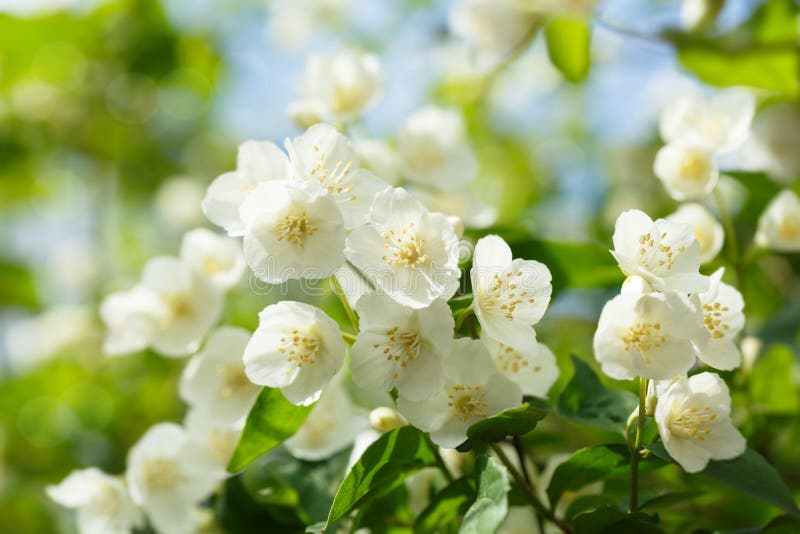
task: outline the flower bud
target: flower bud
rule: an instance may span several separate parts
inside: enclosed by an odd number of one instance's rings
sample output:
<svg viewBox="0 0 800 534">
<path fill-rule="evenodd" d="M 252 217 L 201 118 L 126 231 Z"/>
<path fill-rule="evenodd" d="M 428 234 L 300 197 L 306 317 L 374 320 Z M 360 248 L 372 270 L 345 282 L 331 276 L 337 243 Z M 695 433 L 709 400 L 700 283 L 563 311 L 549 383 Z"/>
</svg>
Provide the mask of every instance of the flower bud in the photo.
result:
<svg viewBox="0 0 800 534">
<path fill-rule="evenodd" d="M 756 360 L 761 352 L 763 345 L 762 340 L 753 336 L 748 336 L 741 339 L 740 348 L 742 355 L 742 371 L 746 374 L 750 373 Z"/>
<path fill-rule="evenodd" d="M 369 417 L 369 423 L 374 429 L 380 432 L 385 433 L 395 429 L 406 425 L 407 423 L 404 418 L 397 413 L 394 409 L 387 407 L 378 407 L 370 412 Z"/>
</svg>

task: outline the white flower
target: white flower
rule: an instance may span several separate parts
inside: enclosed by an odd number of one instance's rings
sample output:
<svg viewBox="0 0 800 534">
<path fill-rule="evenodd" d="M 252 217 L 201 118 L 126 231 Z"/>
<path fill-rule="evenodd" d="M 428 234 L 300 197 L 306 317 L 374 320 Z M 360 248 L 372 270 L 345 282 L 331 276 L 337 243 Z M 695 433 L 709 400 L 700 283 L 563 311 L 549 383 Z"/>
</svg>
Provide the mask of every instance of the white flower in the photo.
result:
<svg viewBox="0 0 800 534">
<path fill-rule="evenodd" d="M 759 220 L 755 241 L 759 246 L 782 252 L 800 252 L 800 198 L 792 190 L 786 189 L 781 192 L 772 199 Z"/>
<path fill-rule="evenodd" d="M 443 190 L 412 186 L 408 189 L 417 199 L 431 211 L 442 213 L 450 217 L 454 217 L 461 221 L 462 231 L 456 233 L 463 233 L 463 226 L 471 228 L 486 228 L 495 223 L 498 215 L 497 209 L 493 206 L 486 204 L 468 189 L 452 190 Z"/>
<path fill-rule="evenodd" d="M 676 200 L 681 201 L 697 199 L 711 193 L 719 181 L 719 174 L 712 152 L 702 146 L 689 144 L 682 141 L 674 141 L 661 148 L 656 155 L 654 166 L 654 172 L 661 181 L 668 193 Z"/>
<path fill-rule="evenodd" d="M 718 255 L 724 243 L 724 231 L 721 224 L 701 204 L 690 203 L 681 205 L 673 214 L 666 217 L 667 221 L 691 225 L 694 230 L 694 236 L 699 245 L 700 260 L 701 264 L 709 263 Z"/>
<path fill-rule="evenodd" d="M 455 448 L 467 438 L 467 429 L 476 422 L 504 410 L 522 404 L 522 394 L 518 386 L 498 372 L 486 348 L 480 341 L 466 338 L 454 340 L 451 354 L 444 361 L 445 383 L 443 390 L 436 396 L 425 401 L 417 402 L 402 398 L 398 398 L 398 408 L 401 414 L 408 419 L 410 423 L 426 432 L 430 432 L 432 440 L 443 448 Z"/>
<path fill-rule="evenodd" d="M 352 267 L 349 263 L 345 263 L 334 272 L 335 279 L 345 296 L 351 308 L 356 308 L 358 302 L 361 297 L 372 290 L 371 283 L 366 279 L 364 275 Z"/>
<path fill-rule="evenodd" d="M 224 290 L 235 286 L 240 280 L 245 268 L 245 261 L 239 244 L 235 241 L 226 237 L 218 235 L 211 231 L 203 228 L 199 228 L 188 232 L 183 236 L 180 253 L 181 260 L 194 269 L 197 273 L 210 279 L 214 285 Z"/>
<path fill-rule="evenodd" d="M 747 139 L 755 110 L 755 99 L 750 92 L 740 89 L 727 89 L 708 99 L 698 94 L 688 95 L 675 99 L 661 113 L 659 125 L 662 138 L 668 142 L 679 140 L 704 147 L 713 152 L 727 152 L 737 149 Z"/>
<path fill-rule="evenodd" d="M 143 527 L 143 519 L 142 515 L 130 498 L 124 483 L 119 477 L 109 475 L 96 468 L 88 468 L 74 471 L 58 485 L 46 487 L 47 495 L 55 502 L 65 507 L 77 509 L 78 530 L 82 534 L 128 534 L 135 528 Z"/>
<path fill-rule="evenodd" d="M 662 219 L 653 221 L 644 213 L 638 210 L 629 210 L 622 213 L 617 219 L 613 239 L 614 249 L 612 253 L 624 273 L 629 276 L 638 275 L 644 278 L 658 291 L 669 289 L 691 292 L 704 291 L 708 286 L 707 278 L 699 273 L 700 257 L 700 247 L 694 236 L 694 231 L 691 226 Z"/>
<path fill-rule="evenodd" d="M 359 414 L 350 400 L 341 382 L 341 378 L 337 377 L 333 379 L 323 393 L 306 420 L 297 432 L 291 437 L 285 441 L 284 445 L 294 457 L 309 461 L 317 461 L 322 460 L 351 445 L 358 434 L 367 427 L 366 420 L 363 414 Z"/>
<path fill-rule="evenodd" d="M 434 300 L 429 307 L 417 310 L 397 303 L 388 297 L 377 293 L 369 293 L 358 300 L 357 308 L 360 331 L 351 351 L 350 367 L 354 383 L 367 390 L 388 391 L 396 387 L 400 396 L 415 401 L 431 398 L 441 390 L 444 381 L 442 360 L 449 353 L 453 337 L 454 323 L 449 306 L 443 299 Z"/>
<path fill-rule="evenodd" d="M 535 342 L 525 350 L 521 351 L 506 345 L 487 336 L 482 336 L 482 339 L 500 372 L 519 386 L 523 394 L 545 398 L 549 390 L 559 375 L 559 370 L 556 364 L 556 358 L 550 349 L 542 343 Z"/>
<path fill-rule="evenodd" d="M 164 355 L 172 357 L 180 357 L 196 352 L 209 329 L 218 319 L 221 313 L 222 303 L 222 293 L 204 277 L 197 274 L 190 267 L 174 257 L 163 256 L 149 260 L 145 267 L 142 279 L 142 286 L 157 296 L 161 305 L 157 316 L 158 326 L 150 344 L 154 350 Z"/>
<path fill-rule="evenodd" d="M 171 227 L 181 230 L 186 230 L 204 223 L 204 216 L 201 206 L 205 193 L 205 187 L 197 180 L 184 176 L 177 176 L 168 179 L 159 186 L 155 196 L 155 206 L 158 217 Z"/>
<path fill-rule="evenodd" d="M 100 306 L 100 316 L 107 329 L 103 349 L 105 353 L 112 356 L 130 353 L 142 350 L 149 346 L 158 329 L 158 317 L 161 312 L 162 305 L 158 295 L 140 284 L 131 289 L 110 294 L 106 296 Z"/>
<path fill-rule="evenodd" d="M 285 180 L 289 177 L 288 158 L 277 146 L 270 142 L 246 141 L 239 146 L 236 170 L 221 175 L 214 180 L 208 189 L 202 203 L 202 210 L 210 221 L 223 228 L 232 236 L 240 236 L 244 234 L 245 229 L 240 216 L 240 207 L 244 201 L 256 188 L 261 182 Z"/>
<path fill-rule="evenodd" d="M 185 367 L 181 379 L 179 389 L 182 399 L 193 408 L 200 410 L 209 418 L 225 422 L 230 422 L 245 416 L 251 408 L 260 389 L 247 378 L 242 357 L 245 349 L 252 335 L 243 328 L 225 326 L 217 329 L 209 337 L 202 351 L 193 357 Z"/>
<path fill-rule="evenodd" d="M 745 318 L 743 313 L 744 303 L 741 293 L 735 288 L 721 281 L 725 269 L 720 267 L 710 278 L 711 282 L 708 291 L 698 294 L 699 303 L 702 311 L 704 328 L 700 337 L 694 340 L 694 345 L 698 356 L 706 365 L 723 370 L 730 370 L 739 366 L 741 362 L 741 355 L 735 339 L 744 327 Z"/>
<path fill-rule="evenodd" d="M 388 143 L 380 139 L 360 138 L 353 141 L 354 149 L 360 161 L 361 167 L 376 175 L 389 184 L 395 185 L 400 182 L 399 171 L 399 165 L 396 152 Z"/>
<path fill-rule="evenodd" d="M 345 261 L 343 254 L 345 231 L 341 215 L 332 197 L 295 183 L 274 181 L 261 184 L 243 203 L 240 210 L 241 217 L 246 229 L 244 239 L 244 253 L 246 260 L 256 277 L 266 282 L 275 284 L 298 278 L 316 279 L 328 277 Z"/>
<path fill-rule="evenodd" d="M 342 367 L 345 355 L 345 349 L 338 324 L 318 308 L 300 302 L 282 301 L 265 308 L 259 315 L 259 326 L 245 349 L 244 358 L 246 372 L 251 381 L 257 384 L 280 389 L 289 402 L 299 405 L 308 405 L 316 401 L 327 384 Z"/>
<path fill-rule="evenodd" d="M 345 19 L 352 6 L 352 0 L 271 0 L 268 4 L 268 33 L 272 42 L 279 46 L 292 50 L 306 45 L 311 38 L 316 36 L 327 26 L 336 25 Z"/>
<path fill-rule="evenodd" d="M 730 397 L 727 385 L 719 376 L 713 373 L 704 372 L 688 378 L 681 378 L 673 382 L 658 399 L 655 412 L 655 417 L 661 438 L 667 451 L 688 473 L 702 472 L 710 459 L 717 460 L 732 459 L 742 454 L 746 447 L 745 439 L 733 424 L 730 418 Z"/>
<path fill-rule="evenodd" d="M 748 168 L 765 171 L 770 177 L 783 183 L 788 184 L 800 178 L 800 152 L 797 148 L 800 144 L 800 107 L 795 103 L 780 103 L 769 107 L 759 113 L 753 126 L 751 137 L 742 149 L 743 164 Z"/>
<path fill-rule="evenodd" d="M 381 433 L 385 433 L 401 427 L 407 425 L 407 421 L 394 409 L 385 406 L 381 406 L 370 411 L 368 418 L 370 426 L 375 430 Z"/>
<path fill-rule="evenodd" d="M 520 351 L 530 351 L 535 343 L 535 332 L 531 327 L 541 319 L 549 303 L 552 291 L 551 274 L 546 266 L 535 260 L 512 259 L 511 249 L 501 237 L 491 235 L 480 239 L 475 248 L 472 268 L 470 273 L 474 297 L 473 304 L 476 315 L 484 331 L 488 336 Z"/>
<path fill-rule="evenodd" d="M 623 293 L 610 300 L 603 308 L 594 337 L 593 346 L 596 359 L 600 362 L 604 373 L 615 379 L 631 379 L 637 376 L 656 379 L 666 379 L 685 372 L 694 364 L 694 351 L 690 340 L 702 335 L 702 321 L 697 310 L 689 303 L 687 298 L 675 292 L 662 293 L 654 292 L 645 294 Z"/>
<path fill-rule="evenodd" d="M 304 101 L 312 103 L 320 109 L 325 118 L 336 122 L 356 119 L 367 109 L 376 104 L 383 92 L 383 78 L 379 59 L 376 55 L 345 46 L 329 55 L 312 54 L 307 58 L 305 75 L 301 85 Z"/>
<path fill-rule="evenodd" d="M 473 51 L 478 65 L 483 68 L 487 68 L 498 62 L 516 46 L 521 43 L 531 31 L 536 21 L 535 15 L 524 10 L 521 4 L 510 0 L 460 0 L 454 4 L 449 16 L 449 27 L 455 35 L 464 39 Z"/>
<path fill-rule="evenodd" d="M 136 504 L 142 507 L 156 531 L 162 534 L 188 534 L 194 531 L 191 520 L 195 506 L 212 493 L 220 480 L 219 474 L 208 468 L 194 450 L 195 446 L 188 434 L 182 427 L 173 423 L 159 423 L 150 428 L 130 450 L 128 456 L 126 477 L 131 497 Z"/>
<path fill-rule="evenodd" d="M 462 116 L 455 110 L 430 106 L 418 110 L 405 121 L 398 132 L 397 149 L 401 167 L 410 179 L 429 186 L 451 189 L 463 188 L 476 177 L 478 168 L 477 161 L 466 139 L 466 129 Z"/>
<path fill-rule="evenodd" d="M 299 180 L 333 198 L 341 211 L 345 226 L 349 228 L 362 224 L 366 221 L 375 196 L 387 188 L 387 184 L 359 166 L 359 159 L 349 140 L 333 127 L 327 124 L 316 124 L 300 136 L 286 142 L 286 148 L 290 155 L 293 180 Z"/>
<path fill-rule="evenodd" d="M 245 422 L 244 416 L 234 420 L 222 421 L 215 415 L 201 408 L 193 407 L 188 412 L 184 420 L 184 426 L 191 442 L 192 449 L 190 453 L 206 469 L 215 474 L 220 480 L 228 476 L 226 468 L 238 444 Z"/>
<path fill-rule="evenodd" d="M 377 195 L 368 224 L 354 229 L 347 238 L 345 252 L 347 259 L 371 281 L 373 285 L 399 303 L 415 308 L 425 307 L 438 298 L 449 298 L 457 291 L 460 272 L 458 265 L 458 240 L 451 224 L 444 215 L 429 212 L 402 188 L 387 190 Z"/>
</svg>

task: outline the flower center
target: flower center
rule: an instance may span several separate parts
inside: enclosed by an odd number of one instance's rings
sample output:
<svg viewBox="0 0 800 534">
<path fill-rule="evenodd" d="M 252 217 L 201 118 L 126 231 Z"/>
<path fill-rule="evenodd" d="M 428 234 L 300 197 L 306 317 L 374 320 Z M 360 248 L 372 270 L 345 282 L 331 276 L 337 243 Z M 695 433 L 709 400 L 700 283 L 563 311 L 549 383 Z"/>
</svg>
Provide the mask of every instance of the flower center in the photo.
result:
<svg viewBox="0 0 800 534">
<path fill-rule="evenodd" d="M 113 517 L 118 513 L 120 506 L 120 501 L 118 492 L 114 486 L 107 483 L 103 483 L 93 496 L 90 502 L 90 506 L 95 514 L 107 517 Z"/>
<path fill-rule="evenodd" d="M 777 232 L 783 239 L 790 240 L 794 240 L 800 238 L 800 217 L 789 215 L 782 218 L 778 226 Z"/>
<path fill-rule="evenodd" d="M 490 286 L 485 290 L 480 292 L 478 296 L 484 309 L 499 310 L 505 318 L 510 320 L 514 318 L 514 314 L 518 305 L 523 304 L 526 300 L 529 305 L 535 303 L 535 298 L 531 297 L 529 292 L 525 291 L 517 291 L 516 279 L 522 276 L 522 272 L 517 270 L 516 274 L 509 272 L 503 274 L 497 273 L 494 274 Z"/>
<path fill-rule="evenodd" d="M 729 311 L 729 306 L 722 306 L 719 302 L 715 302 L 712 304 L 703 304 L 702 306 L 704 317 L 704 325 L 713 338 L 722 338 L 726 335 L 724 331 L 729 330 L 729 325 L 723 322 L 722 317 L 723 313 Z"/>
<path fill-rule="evenodd" d="M 678 256 L 686 250 L 685 245 L 681 245 L 674 249 L 669 245 L 662 245 L 660 241 L 667 237 L 667 232 L 663 232 L 660 236 L 659 243 L 657 245 L 652 233 L 649 232 L 640 236 L 639 240 L 640 248 L 639 252 L 642 257 L 642 262 L 646 268 L 651 268 L 653 263 L 657 261 L 658 267 L 666 267 L 667 271 L 671 269 Z"/>
<path fill-rule="evenodd" d="M 143 477 L 145 486 L 152 490 L 159 490 L 168 489 L 173 487 L 185 478 L 174 458 L 164 457 L 155 457 L 146 460 L 143 467 Z"/>
<path fill-rule="evenodd" d="M 290 374 L 293 370 L 301 368 L 305 365 L 310 365 L 316 363 L 316 358 L 321 348 L 321 342 L 319 338 L 316 334 L 308 333 L 302 333 L 297 329 L 288 330 L 283 338 L 282 336 L 280 340 L 281 345 L 277 349 L 280 353 L 285 355 L 290 366 L 285 373 Z"/>
<path fill-rule="evenodd" d="M 666 342 L 667 338 L 661 332 L 661 327 L 660 323 L 654 323 L 643 321 L 636 321 L 627 329 L 623 333 L 620 337 L 625 345 L 625 350 L 628 351 L 634 350 L 643 354 L 647 352 L 660 347 Z M 651 363 L 650 357 L 644 356 L 646 363 Z"/>
<path fill-rule="evenodd" d="M 217 373 L 220 379 L 220 383 L 218 387 L 218 392 L 221 398 L 227 399 L 246 393 L 251 389 L 252 385 L 245 373 L 244 367 L 240 365 L 227 365 L 221 364 L 217 366 Z"/>
<path fill-rule="evenodd" d="M 389 266 L 398 265 L 404 265 L 409 267 L 413 270 L 422 265 L 428 262 L 429 256 L 423 252 L 423 247 L 426 240 L 418 238 L 414 229 L 414 223 L 410 222 L 406 228 L 402 228 L 399 234 L 393 230 L 389 230 L 381 235 L 386 241 L 383 246 L 391 253 L 381 257 Z"/>
<path fill-rule="evenodd" d="M 216 458 L 222 461 L 228 460 L 231 456 L 237 444 L 238 436 L 238 432 L 214 429 L 210 432 L 208 441 L 209 449 Z"/>
<path fill-rule="evenodd" d="M 483 410 L 487 407 L 487 403 L 483 401 L 487 393 L 478 385 L 454 385 L 448 395 L 448 406 L 451 407 L 453 416 L 464 422 L 474 417 L 479 418 L 485 418 L 488 414 Z"/>
<path fill-rule="evenodd" d="M 678 174 L 682 180 L 697 182 L 702 182 L 706 180 L 710 171 L 710 163 L 708 159 L 702 155 L 689 152 L 683 159 L 680 164 Z"/>
<path fill-rule="evenodd" d="M 696 228 L 694 234 L 695 238 L 698 242 L 701 253 L 701 255 L 706 252 L 710 249 L 713 243 L 713 238 L 707 233 L 700 230 Z"/>
<path fill-rule="evenodd" d="M 167 329 L 179 320 L 186 319 L 193 315 L 193 307 L 189 295 L 182 293 L 174 293 L 170 294 L 160 294 L 162 302 L 166 305 L 166 312 L 159 325 L 163 329 Z"/>
<path fill-rule="evenodd" d="M 289 214 L 283 217 L 275 226 L 273 231 L 278 235 L 278 241 L 286 240 L 293 244 L 303 248 L 305 239 L 313 235 L 319 228 L 311 223 L 310 219 L 304 210 L 298 214 Z"/>
<path fill-rule="evenodd" d="M 419 356 L 422 339 L 419 333 L 410 331 L 401 330 L 396 326 L 389 329 L 385 332 L 387 339 L 383 353 L 386 357 L 388 361 L 399 363 L 402 368 L 405 368 L 409 362 L 416 360 Z M 396 369 L 393 376 L 395 380 L 400 376 Z M 378 349 L 382 344 L 376 343 L 372 347 Z"/>
<path fill-rule="evenodd" d="M 707 435 L 711 433 L 711 422 L 717 418 L 717 414 L 711 410 L 709 406 L 704 406 L 702 409 L 695 407 L 672 413 L 669 422 L 669 429 L 673 434 L 685 439 L 689 439 L 695 437 L 699 440 L 703 441 Z"/>
<path fill-rule="evenodd" d="M 209 276 L 225 270 L 230 267 L 224 263 L 217 258 L 213 256 L 206 256 L 203 260 L 201 268 L 203 273 Z"/>
<path fill-rule="evenodd" d="M 323 188 L 329 193 L 337 196 L 341 200 L 353 201 L 357 199 L 357 195 L 351 194 L 354 188 L 354 184 L 348 182 L 349 176 L 355 164 L 355 161 L 338 161 L 332 170 L 327 168 L 325 161 L 325 155 L 316 145 L 311 148 L 318 156 L 318 162 L 310 172 L 311 179 L 316 179 Z"/>
<path fill-rule="evenodd" d="M 509 346 L 503 346 L 496 358 L 496 362 L 499 370 L 504 373 L 510 373 L 517 374 L 522 370 L 530 366 L 529 362 L 525 359 L 521 353 Z M 530 368 L 532 368 L 534 372 L 539 372 L 542 368 L 536 364 Z"/>
<path fill-rule="evenodd" d="M 337 83 L 334 87 L 332 103 L 331 109 L 336 113 L 345 113 L 358 110 L 366 101 L 369 95 L 363 84 L 343 84 Z"/>
</svg>

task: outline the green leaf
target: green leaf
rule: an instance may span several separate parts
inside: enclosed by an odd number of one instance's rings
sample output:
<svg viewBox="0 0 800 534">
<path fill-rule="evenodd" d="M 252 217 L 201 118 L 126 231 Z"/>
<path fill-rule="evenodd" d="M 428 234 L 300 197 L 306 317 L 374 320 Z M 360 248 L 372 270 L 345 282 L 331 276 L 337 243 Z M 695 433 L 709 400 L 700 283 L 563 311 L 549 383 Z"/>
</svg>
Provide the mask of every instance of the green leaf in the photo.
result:
<svg viewBox="0 0 800 534">
<path fill-rule="evenodd" d="M 588 75 L 590 64 L 590 29 L 588 21 L 584 18 L 576 17 L 557 17 L 549 20 L 544 29 L 547 46 L 548 54 L 552 63 L 564 76 L 568 80 L 572 82 L 580 82 Z"/>
<path fill-rule="evenodd" d="M 675 492 L 667 493 L 651 498 L 640 505 L 640 509 L 643 510 L 646 508 L 650 510 L 662 510 L 694 500 L 704 495 L 705 493 L 701 491 L 685 491 L 681 492 Z"/>
<path fill-rule="evenodd" d="M 532 239 L 518 242 L 510 242 L 514 258 L 534 259 L 547 265 L 553 277 L 553 287 L 555 292 L 565 288 L 593 288 L 618 287 L 624 280 L 624 276 L 606 246 L 595 243 L 572 243 L 548 241 Z"/>
<path fill-rule="evenodd" d="M 594 510 L 603 505 L 612 505 L 616 504 L 616 499 L 608 495 L 600 494 L 588 494 L 577 497 L 574 501 L 570 503 L 565 512 L 564 516 L 567 521 L 571 522 L 573 518 L 579 514 L 589 511 Z"/>
<path fill-rule="evenodd" d="M 520 406 L 502 411 L 495 415 L 477 422 L 468 428 L 467 434 L 470 439 L 489 443 L 502 441 L 508 436 L 522 436 L 533 430 L 539 421 L 543 419 L 552 409 L 548 402 L 534 397 L 527 397 L 525 402 Z"/>
<path fill-rule="evenodd" d="M 576 534 L 655 534 L 665 532 L 656 525 L 653 517 L 640 512 L 627 514 L 612 506 L 606 505 L 600 507 L 593 511 L 577 515 L 574 519 L 573 524 Z"/>
<path fill-rule="evenodd" d="M 476 498 L 475 484 L 472 477 L 461 477 L 448 485 L 440 491 L 432 498 L 430 503 L 419 515 L 414 523 L 413 531 L 417 534 L 425 534 L 433 532 L 444 534 L 452 532 L 457 532 L 464 516 Z"/>
<path fill-rule="evenodd" d="M 795 502 L 791 491 L 774 468 L 762 456 L 748 447 L 741 456 L 730 460 L 711 460 L 706 468 L 701 473 L 740 492 L 792 514 L 800 514 L 800 510 Z M 674 462 L 664 447 L 662 443 L 655 443 L 646 447 L 659 457 Z"/>
<path fill-rule="evenodd" d="M 771 520 L 760 532 L 760 534 L 795 534 L 800 531 L 800 518 L 789 515 L 780 515 Z"/>
<path fill-rule="evenodd" d="M 28 308 L 36 308 L 39 304 L 39 300 L 33 275 L 25 266 L 18 264 L 0 260 L 0 292 L 0 304 L 5 306 L 10 305 L 20 306 Z"/>
<path fill-rule="evenodd" d="M 623 431 L 628 417 L 638 403 L 636 396 L 629 392 L 607 389 L 601 382 L 593 370 L 582 360 L 573 355 L 572 359 L 575 369 L 574 375 L 561 394 L 558 404 L 558 413 L 561 417 L 576 423 L 600 428 L 612 431 Z"/>
<path fill-rule="evenodd" d="M 671 36 L 678 48 L 678 56 L 681 64 L 707 83 L 719 86 L 731 86 L 744 85 L 776 91 L 792 96 L 798 95 L 798 48 L 796 44 L 798 27 L 797 12 L 793 0 L 773 0 L 761 4 L 750 19 L 727 35 L 711 39 L 706 39 L 677 34 Z"/>
<path fill-rule="evenodd" d="M 630 458 L 626 445 L 620 444 L 616 445 L 599 445 L 578 450 L 556 468 L 546 492 L 552 506 L 556 506 L 562 495 L 569 490 L 577 490 L 588 484 L 598 481 L 602 481 L 628 472 L 630 468 Z"/>
<path fill-rule="evenodd" d="M 264 388 L 259 395 L 247 418 L 245 426 L 238 444 L 228 465 L 228 472 L 237 472 L 243 469 L 257 458 L 273 449 L 290 437 L 298 430 L 310 413 L 313 406 L 297 406 L 287 401 L 279 389 Z"/>
<path fill-rule="evenodd" d="M 493 456 L 483 455 L 478 458 L 476 465 L 476 474 L 478 478 L 477 487 L 477 498 L 467 511 L 459 532 L 463 534 L 480 534 L 488 532 L 495 532 L 505 518 L 508 510 L 507 495 L 510 489 L 510 484 L 506 470 Z"/>
<path fill-rule="evenodd" d="M 426 435 L 414 427 L 406 426 L 394 430 L 383 435 L 365 450 L 361 457 L 353 466 L 339 487 L 328 516 L 328 525 L 336 521 L 368 499 L 387 492 L 399 484 L 409 475 L 424 467 L 436 465 L 437 450 Z"/>
<path fill-rule="evenodd" d="M 447 302 L 451 309 L 451 312 L 455 315 L 457 312 L 462 311 L 469 307 L 473 301 L 473 294 L 467 294 L 452 298 Z"/>
<path fill-rule="evenodd" d="M 752 371 L 750 382 L 752 400 L 754 404 L 753 408 L 759 412 L 778 414 L 796 414 L 800 408 L 800 404 L 792 376 L 792 370 L 794 366 L 794 356 L 791 349 L 784 345 L 773 345 L 762 357 L 758 359 Z"/>
</svg>

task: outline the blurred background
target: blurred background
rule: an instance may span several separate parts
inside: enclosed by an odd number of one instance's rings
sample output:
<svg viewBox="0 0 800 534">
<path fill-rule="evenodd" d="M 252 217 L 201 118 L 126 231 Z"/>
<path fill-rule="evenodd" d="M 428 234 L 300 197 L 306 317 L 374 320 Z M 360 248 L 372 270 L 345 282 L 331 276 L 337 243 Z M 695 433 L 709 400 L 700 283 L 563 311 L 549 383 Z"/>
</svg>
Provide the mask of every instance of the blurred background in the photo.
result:
<svg viewBox="0 0 800 534">
<path fill-rule="evenodd" d="M 552 65 L 541 37 L 488 77 L 468 76 L 464 50 L 446 28 L 450 2 L 427 0 L 305 0 L 268 2 L 243 0 L 0 0 L 0 533 L 69 532 L 71 519 L 46 499 L 42 490 L 78 466 L 97 465 L 111 473 L 123 472 L 127 449 L 154 421 L 180 420 L 184 412 L 175 385 L 184 362 L 146 353 L 116 358 L 104 357 L 97 305 L 104 294 L 132 286 L 149 256 L 176 253 L 183 231 L 208 224 L 199 208 L 207 184 L 219 174 L 235 167 L 236 146 L 245 139 L 282 140 L 299 133 L 285 110 L 296 99 L 307 53 L 328 51 L 345 42 L 379 54 L 386 80 L 385 97 L 358 126 L 359 135 L 392 140 L 404 119 L 425 103 L 437 102 L 462 109 L 481 166 L 474 193 L 493 209 L 495 227 L 559 242 L 591 242 L 608 249 L 616 215 L 634 206 L 656 218 L 676 209 L 652 172 L 653 157 L 660 144 L 656 125 L 659 110 L 676 94 L 698 85 L 697 74 L 685 71 L 674 42 L 660 38 L 664 30 L 679 28 L 680 2 L 661 0 L 609 0 L 599 3 L 592 26 L 591 72 L 581 84 L 568 83 Z M 751 331 L 764 341 L 763 357 L 747 376 L 742 395 L 755 395 L 757 411 L 744 428 L 752 444 L 771 459 L 797 493 L 800 481 L 797 375 L 800 300 L 798 256 L 766 257 L 751 264 L 745 294 Z M 619 282 L 617 273 L 582 281 L 574 277 L 580 266 L 563 265 L 562 285 L 539 334 L 556 352 L 563 375 L 552 391 L 557 393 L 569 376 L 571 351 L 591 358 L 591 338 L 600 308 Z M 759 214 L 780 185 L 753 172 L 722 184 L 743 236 L 751 236 Z M 266 301 L 243 284 L 229 296 L 223 321 L 253 328 Z M 756 523 L 771 516 L 765 506 L 729 495 L 709 521 L 724 526 L 745 517 Z M 750 22 L 761 1 L 729 0 L 717 18 L 715 31 L 724 34 Z M 600 441 L 594 436 L 567 436 L 555 428 L 539 433 L 543 451 Z M 794 93 L 781 94 L 776 100 L 797 99 L 795 71 Z"/>
</svg>

